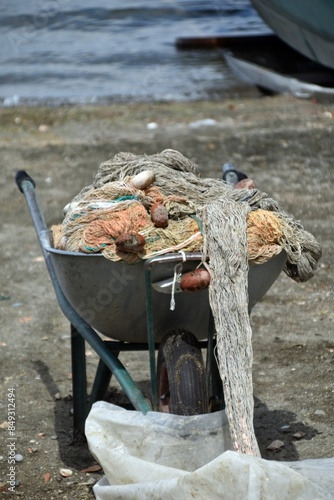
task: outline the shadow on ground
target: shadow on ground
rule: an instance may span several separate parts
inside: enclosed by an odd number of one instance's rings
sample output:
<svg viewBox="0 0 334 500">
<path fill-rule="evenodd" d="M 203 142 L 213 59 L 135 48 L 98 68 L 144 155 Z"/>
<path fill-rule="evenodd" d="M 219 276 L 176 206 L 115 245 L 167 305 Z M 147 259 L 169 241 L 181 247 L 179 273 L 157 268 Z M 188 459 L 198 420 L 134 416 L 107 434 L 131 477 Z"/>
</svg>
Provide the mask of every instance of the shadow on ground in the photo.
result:
<svg viewBox="0 0 334 500">
<path fill-rule="evenodd" d="M 296 415 L 292 412 L 284 410 L 269 410 L 265 404 L 255 397 L 254 425 L 256 437 L 260 448 L 262 458 L 270 460 L 285 461 L 295 461 L 299 459 L 295 444 L 299 439 L 311 440 L 319 431 L 296 420 Z M 272 450 L 267 447 L 276 441 L 278 441 L 277 445 Z"/>
<path fill-rule="evenodd" d="M 299 459 L 295 444 L 296 440 L 303 439 L 310 440 L 317 434 L 317 430 L 296 420 L 296 415 L 292 412 L 281 410 L 269 410 L 265 404 L 256 398 L 255 403 L 255 411 L 254 426 L 262 457 L 269 460 L 288 461 L 295 461 Z M 79 469 L 93 465 L 95 461 L 88 449 L 85 437 L 73 434 L 72 398 L 70 396 L 55 401 L 54 423 L 55 433 L 58 437 L 59 454 L 62 461 L 68 467 Z M 32 363 L 35 369 L 52 397 L 60 391 L 51 376 L 48 367 L 44 362 L 39 360 Z M 111 388 L 106 396 L 106 400 L 120 406 L 129 408 L 130 406 L 124 393 L 115 388 Z M 150 386 L 150 381 L 141 381 L 138 385 L 143 394 L 148 394 Z M 271 450 L 267 447 L 277 440 L 277 447 Z"/>
</svg>

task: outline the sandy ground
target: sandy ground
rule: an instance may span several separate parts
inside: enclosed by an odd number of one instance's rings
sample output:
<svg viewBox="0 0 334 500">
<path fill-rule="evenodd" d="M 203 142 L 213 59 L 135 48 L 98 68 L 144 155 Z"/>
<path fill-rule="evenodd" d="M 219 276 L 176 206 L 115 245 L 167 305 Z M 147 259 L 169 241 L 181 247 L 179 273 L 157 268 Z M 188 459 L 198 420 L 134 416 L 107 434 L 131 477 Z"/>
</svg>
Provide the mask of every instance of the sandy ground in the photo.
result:
<svg viewBox="0 0 334 500">
<path fill-rule="evenodd" d="M 293 460 L 333 456 L 334 436 L 333 398 L 334 394 L 333 288 L 334 258 L 332 235 L 334 205 L 333 196 L 333 147 L 334 105 L 285 97 L 255 97 L 251 98 L 234 97 L 218 102 L 124 105 L 104 107 L 20 108 L 0 110 L 1 190 L 1 332 L 0 337 L 1 381 L 0 431 L 1 441 L 0 497 L 6 498 L 7 473 L 15 472 L 16 493 L 26 500 L 51 499 L 93 499 L 92 485 L 103 472 L 81 472 L 95 462 L 83 444 L 72 443 L 70 334 L 68 322 L 60 312 L 24 199 L 14 183 L 16 170 L 26 169 L 36 182 L 38 196 L 48 225 L 61 222 L 64 205 L 85 186 L 89 184 L 100 163 L 121 151 L 152 154 L 167 148 L 176 149 L 197 163 L 205 176 L 220 177 L 222 162 L 231 161 L 255 180 L 257 187 L 275 198 L 318 239 L 324 251 L 315 278 L 303 284 L 297 284 L 283 274 L 252 313 L 254 365 L 255 427 L 263 458 L 279 460 Z M 149 376 L 147 356 L 132 354 L 122 358 L 135 380 L 146 390 Z M 15 451 L 20 461 L 10 464 L 11 451 L 7 444 L 12 441 L 6 422 L 10 421 L 14 394 L 15 398 Z M 90 389 L 98 357 L 88 348 L 86 354 Z M 266 448 L 277 438 L 285 444 L 278 450 L 271 451 Z M 114 382 L 111 387 L 112 401 L 119 401 L 119 388 Z M 207 118 L 216 121 L 198 128 L 190 125 Z M 70 469 L 70 476 L 62 477 L 60 469 Z M 158 128 L 146 127 L 154 121 Z"/>
</svg>

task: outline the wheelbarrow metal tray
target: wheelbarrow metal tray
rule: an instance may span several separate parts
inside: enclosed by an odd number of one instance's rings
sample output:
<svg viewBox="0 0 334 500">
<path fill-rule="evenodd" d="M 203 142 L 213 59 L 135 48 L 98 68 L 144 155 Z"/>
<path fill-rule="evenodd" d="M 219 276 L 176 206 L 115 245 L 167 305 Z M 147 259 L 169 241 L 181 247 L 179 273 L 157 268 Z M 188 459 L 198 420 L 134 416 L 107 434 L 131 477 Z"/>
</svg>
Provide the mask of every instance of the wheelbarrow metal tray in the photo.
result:
<svg viewBox="0 0 334 500">
<path fill-rule="evenodd" d="M 53 248 L 44 248 L 49 254 L 60 285 L 64 294 L 74 310 L 98 332 L 115 340 L 138 343 L 147 342 L 146 292 L 144 260 L 132 265 L 122 261 L 113 262 L 107 259 L 101 254 L 88 254 L 58 250 Z M 175 310 L 170 310 L 171 294 L 161 293 L 152 287 L 154 335 L 155 342 L 160 342 L 164 335 L 170 331 L 183 328 L 193 332 L 199 341 L 207 338 L 210 312 L 208 289 L 189 293 L 175 293 Z M 264 264 L 249 266 L 249 311 L 262 298 L 278 277 L 286 262 L 286 253 L 282 252 Z M 173 278 L 175 262 L 163 262 L 151 267 L 151 282 L 154 283 Z M 201 254 L 198 254 L 198 261 L 187 261 L 182 264 L 182 273 L 195 269 L 201 259 Z"/>
</svg>

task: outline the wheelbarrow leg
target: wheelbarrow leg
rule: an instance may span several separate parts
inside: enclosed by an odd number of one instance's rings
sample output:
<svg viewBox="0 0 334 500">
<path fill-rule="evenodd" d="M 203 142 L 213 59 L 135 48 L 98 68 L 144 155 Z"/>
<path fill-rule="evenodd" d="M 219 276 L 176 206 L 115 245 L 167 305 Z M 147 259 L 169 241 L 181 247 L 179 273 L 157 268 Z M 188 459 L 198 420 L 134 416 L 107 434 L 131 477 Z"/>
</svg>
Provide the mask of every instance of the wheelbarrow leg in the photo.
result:
<svg viewBox="0 0 334 500">
<path fill-rule="evenodd" d="M 89 398 L 89 410 L 93 404 L 97 401 L 102 400 L 105 398 L 109 385 L 112 376 L 112 372 L 100 358 L 98 365 L 92 389 Z M 115 357 L 118 358 L 120 352 L 119 350 L 115 350 L 109 349 Z M 109 347 L 107 342 L 105 342 L 107 348 Z"/>
<path fill-rule="evenodd" d="M 72 375 L 73 403 L 73 425 L 74 439 L 84 437 L 84 427 L 88 409 L 87 400 L 87 387 L 86 370 L 85 347 L 85 340 L 71 323 L 71 341 Z"/>
<path fill-rule="evenodd" d="M 93 386 L 89 398 L 89 408 L 96 402 L 104 399 L 111 379 L 111 373 L 109 369 L 100 358 L 97 368 Z"/>
</svg>

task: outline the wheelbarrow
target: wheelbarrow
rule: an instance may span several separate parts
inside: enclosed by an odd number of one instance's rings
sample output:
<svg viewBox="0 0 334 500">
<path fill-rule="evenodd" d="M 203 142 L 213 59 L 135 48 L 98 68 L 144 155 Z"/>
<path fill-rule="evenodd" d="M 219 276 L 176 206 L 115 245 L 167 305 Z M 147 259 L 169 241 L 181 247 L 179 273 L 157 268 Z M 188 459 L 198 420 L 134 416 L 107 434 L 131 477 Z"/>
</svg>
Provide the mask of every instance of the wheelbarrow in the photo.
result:
<svg viewBox="0 0 334 500">
<path fill-rule="evenodd" d="M 186 294 L 178 288 L 175 276 L 195 269 L 202 262 L 202 254 L 179 252 L 167 254 L 134 264 L 110 261 L 100 254 L 87 254 L 54 249 L 52 233 L 47 226 L 36 197 L 34 181 L 24 170 L 16 173 L 16 184 L 25 197 L 60 308 L 71 324 L 71 343 L 74 431 L 75 435 L 83 434 L 85 421 L 92 404 L 104 398 L 113 374 L 133 408 L 144 413 L 155 410 L 185 415 L 206 413 L 224 407 L 222 386 L 214 353 L 215 341 L 214 323 L 209 302 L 208 289 Z M 261 300 L 280 274 L 286 262 L 286 253 L 282 252 L 263 264 L 250 266 L 248 280 L 249 302 L 249 314 L 257 302 Z M 151 400 L 145 397 L 119 359 L 119 354 L 124 351 L 148 351 L 151 385 Z M 100 358 L 91 392 L 87 397 L 85 349 L 86 341 Z M 203 361 L 202 349 L 206 349 L 206 362 Z"/>
</svg>

